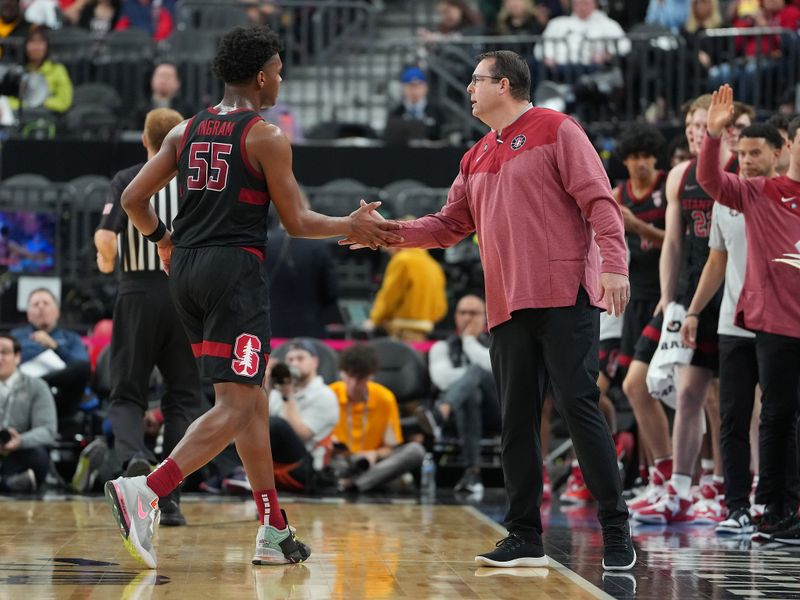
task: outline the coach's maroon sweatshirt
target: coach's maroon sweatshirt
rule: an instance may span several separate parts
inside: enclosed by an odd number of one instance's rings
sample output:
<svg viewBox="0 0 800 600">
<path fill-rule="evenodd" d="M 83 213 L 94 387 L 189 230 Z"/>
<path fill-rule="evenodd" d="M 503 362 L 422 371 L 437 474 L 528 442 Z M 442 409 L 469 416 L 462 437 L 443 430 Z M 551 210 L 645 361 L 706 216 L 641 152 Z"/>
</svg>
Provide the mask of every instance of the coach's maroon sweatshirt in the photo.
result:
<svg viewBox="0 0 800 600">
<path fill-rule="evenodd" d="M 736 309 L 735 324 L 746 329 L 800 338 L 800 269 L 791 265 L 793 257 L 787 255 L 800 254 L 800 183 L 786 176 L 771 178 L 758 177 L 745 180 L 722 170 L 719 164 L 720 139 L 706 135 L 698 161 L 697 175 L 699 184 L 719 203 L 739 211 L 744 215 L 748 250 L 744 285 Z"/>
<path fill-rule="evenodd" d="M 623 223 L 619 206 L 613 198 L 607 176 L 597 153 L 578 124 L 563 114 L 545 109 L 531 108 L 501 132 L 491 131 L 465 154 L 445 205 L 438 213 L 403 223 L 401 246 L 431 248 L 451 246 L 476 230 L 484 269 L 488 324 L 492 328 L 510 319 L 512 312 L 520 309 L 570 306 L 575 304 L 579 285 L 586 289 L 594 306 L 605 308 L 599 285 L 600 271 L 628 275 Z"/>
</svg>

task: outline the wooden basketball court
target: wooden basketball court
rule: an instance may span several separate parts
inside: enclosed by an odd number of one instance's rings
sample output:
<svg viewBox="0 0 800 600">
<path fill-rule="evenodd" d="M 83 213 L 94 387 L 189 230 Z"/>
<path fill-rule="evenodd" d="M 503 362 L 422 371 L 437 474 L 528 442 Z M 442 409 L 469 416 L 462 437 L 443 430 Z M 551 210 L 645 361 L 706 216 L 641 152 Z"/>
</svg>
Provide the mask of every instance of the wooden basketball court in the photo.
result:
<svg viewBox="0 0 800 600">
<path fill-rule="evenodd" d="M 561 599 L 608 598 L 607 594 L 555 561 L 549 569 L 476 569 L 472 556 L 491 548 L 505 531 L 472 507 L 416 504 L 351 504 L 338 501 L 285 503 L 290 520 L 314 552 L 310 560 L 298 566 L 256 567 L 249 564 L 257 526 L 253 502 L 184 501 L 183 509 L 190 525 L 180 528 L 160 528 L 157 541 L 159 570 L 147 571 L 125 551 L 106 504 L 99 497 L 41 501 L 12 500 L 0 502 L 0 599 L 71 598 L 116 599 L 275 598 L 342 599 L 437 598 Z"/>
</svg>

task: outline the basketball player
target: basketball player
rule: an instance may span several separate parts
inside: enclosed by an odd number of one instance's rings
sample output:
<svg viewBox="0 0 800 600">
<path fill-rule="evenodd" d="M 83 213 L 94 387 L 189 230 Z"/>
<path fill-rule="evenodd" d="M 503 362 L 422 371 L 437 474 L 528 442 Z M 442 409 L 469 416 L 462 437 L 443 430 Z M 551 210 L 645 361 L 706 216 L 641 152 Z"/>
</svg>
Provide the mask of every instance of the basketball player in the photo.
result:
<svg viewBox="0 0 800 600">
<path fill-rule="evenodd" d="M 695 464 L 702 448 L 704 411 L 712 381 L 718 371 L 718 346 L 717 325 L 722 294 L 720 290 L 700 314 L 687 313 L 686 318 L 699 318 L 696 343 L 690 364 L 677 367 L 677 407 L 672 439 L 672 446 L 675 453 L 671 476 L 662 496 L 650 504 L 632 506 L 635 518 L 642 522 L 654 523 L 690 522 L 695 520 L 694 502 L 690 490 Z M 668 177 L 667 188 L 666 233 L 660 260 L 661 299 L 658 308 L 663 310 L 673 299 L 688 307 L 696 289 L 709 252 L 708 242 L 714 201 L 698 183 L 696 159 L 672 169 Z M 711 97 L 706 95 L 695 100 L 693 113 L 692 150 L 696 154 L 706 134 L 705 122 Z M 739 136 L 729 139 L 724 152 L 720 154 L 721 165 L 729 172 L 738 172 L 738 163 L 729 144 Z M 719 423 L 718 402 L 714 394 L 709 425 L 713 437 L 718 441 Z M 711 500 L 723 493 L 722 482 L 716 479 L 707 493 Z M 738 127 L 739 120 L 732 120 L 730 124 Z M 654 456 L 662 455 L 654 448 Z"/>
<path fill-rule="evenodd" d="M 170 277 L 170 290 L 202 374 L 214 381 L 216 402 L 213 408 L 195 421 L 170 456 L 147 477 L 121 478 L 106 483 L 106 495 L 128 550 L 152 569 L 157 565 L 152 542 L 160 499 L 168 495 L 189 474 L 202 467 L 234 440 L 253 490 L 262 524 L 257 535 L 253 564 L 301 562 L 308 558 L 311 550 L 296 538 L 279 506 L 275 487 L 268 428 L 268 399 L 261 386 L 269 347 L 268 289 L 264 264 L 269 200 L 273 200 L 289 235 L 300 237 L 346 236 L 374 248 L 403 240 L 391 231 L 399 226 L 381 221 L 372 213 L 381 203 L 364 203 L 348 217 L 331 218 L 304 208 L 292 170 L 291 146 L 281 129 L 263 122 L 257 111 L 275 104 L 281 84 L 280 39 L 267 27 L 234 28 L 221 39 L 212 69 L 225 83 L 224 99 L 170 131 L 160 150 L 123 192 L 122 203 L 133 225 L 154 243 Z M 152 209 L 149 198 L 177 174 L 180 200 L 172 234 Z"/>
</svg>

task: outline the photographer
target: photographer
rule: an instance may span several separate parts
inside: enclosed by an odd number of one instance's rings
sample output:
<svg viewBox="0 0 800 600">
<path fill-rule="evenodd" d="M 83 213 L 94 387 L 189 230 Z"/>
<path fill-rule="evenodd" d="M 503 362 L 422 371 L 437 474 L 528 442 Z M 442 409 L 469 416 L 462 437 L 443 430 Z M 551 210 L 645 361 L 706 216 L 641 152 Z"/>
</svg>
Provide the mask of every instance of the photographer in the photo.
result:
<svg viewBox="0 0 800 600">
<path fill-rule="evenodd" d="M 316 350 L 311 342 L 303 339 L 291 342 L 284 362 L 273 365 L 270 374 L 271 390 L 269 396 L 270 436 L 277 488 L 301 491 L 309 488 L 313 471 L 320 471 L 323 466 L 325 448 L 322 444 L 331 434 L 339 418 L 339 408 L 335 395 L 318 374 L 319 360 Z"/>
<path fill-rule="evenodd" d="M 17 370 L 22 357 L 20 343 L 8 333 L 2 332 L 0 336 L 0 493 L 31 493 L 44 483 L 50 463 L 48 448 L 55 439 L 57 420 L 55 402 L 46 383 L 40 379 L 27 376 Z"/>
</svg>

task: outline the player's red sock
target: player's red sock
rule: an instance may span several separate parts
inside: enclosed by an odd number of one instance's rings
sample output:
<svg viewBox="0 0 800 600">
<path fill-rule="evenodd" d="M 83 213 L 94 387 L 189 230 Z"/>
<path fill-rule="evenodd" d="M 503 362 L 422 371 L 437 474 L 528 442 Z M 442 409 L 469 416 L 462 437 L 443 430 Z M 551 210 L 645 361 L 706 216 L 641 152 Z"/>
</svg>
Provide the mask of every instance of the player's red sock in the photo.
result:
<svg viewBox="0 0 800 600">
<path fill-rule="evenodd" d="M 163 498 L 177 488 L 183 479 L 183 475 L 177 464 L 170 458 L 166 458 L 147 478 L 147 485 L 159 498 Z"/>
<path fill-rule="evenodd" d="M 286 523 L 281 512 L 277 496 L 276 488 L 265 490 L 253 491 L 253 496 L 256 503 L 261 524 L 267 523 L 277 529 L 286 529 Z"/>
</svg>

